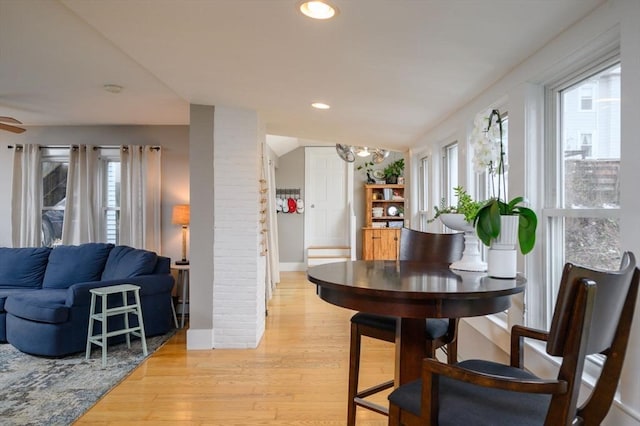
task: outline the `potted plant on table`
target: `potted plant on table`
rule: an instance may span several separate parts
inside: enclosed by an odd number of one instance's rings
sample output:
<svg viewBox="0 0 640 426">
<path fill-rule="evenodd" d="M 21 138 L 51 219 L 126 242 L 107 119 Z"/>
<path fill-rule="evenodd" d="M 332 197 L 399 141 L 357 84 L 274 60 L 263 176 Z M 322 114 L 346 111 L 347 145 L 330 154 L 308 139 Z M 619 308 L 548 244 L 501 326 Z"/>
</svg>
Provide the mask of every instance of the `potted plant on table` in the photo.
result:
<svg viewBox="0 0 640 426">
<path fill-rule="evenodd" d="M 474 150 L 474 166 L 478 172 L 487 171 L 492 176 L 497 178 L 497 192 L 495 183 L 491 185 L 492 197 L 483 204 L 478 211 L 473 221 L 478 237 L 484 244 L 490 247 L 488 260 L 489 266 L 489 274 L 495 276 L 509 278 L 516 276 L 516 253 L 515 248 L 516 242 L 523 254 L 529 253 L 535 245 L 535 234 L 537 226 L 537 217 L 534 211 L 524 205 L 525 200 L 522 196 L 518 196 L 507 202 L 502 198 L 506 196 L 505 159 L 502 120 L 499 110 L 493 109 L 477 116 L 474 122 L 475 126 L 472 135 L 472 143 Z"/>
<path fill-rule="evenodd" d="M 402 176 L 405 167 L 404 163 L 404 159 L 400 159 L 395 161 L 389 164 L 385 167 L 384 172 L 385 179 L 388 184 L 396 184 L 398 180 L 398 177 Z"/>
<path fill-rule="evenodd" d="M 435 216 L 427 222 L 430 223 L 439 218 L 444 225 L 451 229 L 464 232 L 465 242 L 465 247 L 461 259 L 451 264 L 450 268 L 455 270 L 472 271 L 486 271 L 488 265 L 481 258 L 480 252 L 478 246 L 478 239 L 474 230 L 473 221 L 478 211 L 482 207 L 482 202 L 476 201 L 460 186 L 453 188 L 458 201 L 456 206 L 447 206 L 443 198 L 440 208 L 435 207 Z"/>
</svg>

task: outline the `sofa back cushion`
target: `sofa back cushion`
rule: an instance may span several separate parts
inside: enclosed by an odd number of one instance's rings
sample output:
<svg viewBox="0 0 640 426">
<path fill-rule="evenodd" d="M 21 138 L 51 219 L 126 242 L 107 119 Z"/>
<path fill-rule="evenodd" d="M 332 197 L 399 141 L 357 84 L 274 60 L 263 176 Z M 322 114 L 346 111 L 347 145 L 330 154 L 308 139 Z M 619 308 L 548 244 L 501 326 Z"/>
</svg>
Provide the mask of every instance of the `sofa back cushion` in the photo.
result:
<svg viewBox="0 0 640 426">
<path fill-rule="evenodd" d="M 145 250 L 132 248 L 127 246 L 116 246 L 111 251 L 107 260 L 102 276 L 102 280 L 108 280 L 128 278 L 143 275 L 147 275 L 153 273 L 157 260 L 157 254 L 153 252 Z"/>
<path fill-rule="evenodd" d="M 9 288 L 19 287 L 22 288 L 38 288 L 42 287 L 43 279 L 51 249 L 47 247 L 27 248 L 8 248 L 2 247 L 0 250 L 0 287 Z"/>
<path fill-rule="evenodd" d="M 44 288 L 67 288 L 75 283 L 86 282 L 99 281 L 110 251 L 113 249 L 114 245 L 105 243 L 89 243 L 76 246 L 59 246 L 52 250 L 46 270 L 43 285 Z"/>
</svg>

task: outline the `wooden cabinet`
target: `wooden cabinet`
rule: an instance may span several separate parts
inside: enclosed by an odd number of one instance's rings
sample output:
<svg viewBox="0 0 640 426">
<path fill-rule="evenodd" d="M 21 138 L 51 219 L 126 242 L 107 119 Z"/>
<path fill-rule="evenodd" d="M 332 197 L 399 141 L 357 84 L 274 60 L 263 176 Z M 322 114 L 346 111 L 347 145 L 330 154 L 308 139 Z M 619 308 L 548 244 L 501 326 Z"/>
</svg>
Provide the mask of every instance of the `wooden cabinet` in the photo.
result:
<svg viewBox="0 0 640 426">
<path fill-rule="evenodd" d="M 362 248 L 363 254 L 363 260 L 396 260 L 398 255 L 400 233 L 400 229 L 388 228 L 363 228 L 362 232 L 363 240 Z"/>
<path fill-rule="evenodd" d="M 404 225 L 404 209 L 405 205 L 404 190 L 404 185 L 395 185 L 367 184 L 365 188 L 365 225 L 362 231 L 363 242 L 362 247 L 362 256 L 364 260 L 393 260 L 397 259 L 399 247 L 400 228 Z"/>
</svg>

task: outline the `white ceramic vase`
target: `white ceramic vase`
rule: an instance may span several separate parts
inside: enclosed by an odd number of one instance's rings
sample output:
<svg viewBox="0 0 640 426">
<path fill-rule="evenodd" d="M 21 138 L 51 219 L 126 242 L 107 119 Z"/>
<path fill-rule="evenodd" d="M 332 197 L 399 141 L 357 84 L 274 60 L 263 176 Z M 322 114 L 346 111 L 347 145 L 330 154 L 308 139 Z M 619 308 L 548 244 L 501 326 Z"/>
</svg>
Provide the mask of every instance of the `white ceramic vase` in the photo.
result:
<svg viewBox="0 0 640 426">
<path fill-rule="evenodd" d="M 501 216 L 501 230 L 498 238 L 492 241 L 491 246 L 488 251 L 488 267 L 487 271 L 490 276 L 498 278 L 515 278 L 517 274 L 517 253 L 519 216 L 514 215 L 512 216 Z"/>
<path fill-rule="evenodd" d="M 456 270 L 481 272 L 487 270 L 487 263 L 482 260 L 479 248 L 479 241 L 476 234 L 475 229 L 472 224 L 466 221 L 463 214 L 448 213 L 439 216 L 442 223 L 450 229 L 464 232 L 465 242 L 465 246 L 462 258 L 458 261 L 454 262 L 450 265 L 450 269 Z"/>
</svg>

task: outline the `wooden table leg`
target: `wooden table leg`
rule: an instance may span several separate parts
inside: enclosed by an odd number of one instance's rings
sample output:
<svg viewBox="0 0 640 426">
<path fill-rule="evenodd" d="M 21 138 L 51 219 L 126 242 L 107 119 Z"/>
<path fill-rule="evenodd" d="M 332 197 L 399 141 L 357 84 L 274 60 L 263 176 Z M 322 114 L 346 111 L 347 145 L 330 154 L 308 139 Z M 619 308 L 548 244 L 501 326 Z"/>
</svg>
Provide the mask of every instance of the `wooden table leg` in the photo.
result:
<svg viewBox="0 0 640 426">
<path fill-rule="evenodd" d="M 400 318 L 396 332 L 396 352 L 395 375 L 396 386 L 404 384 L 420 377 L 421 373 L 422 359 L 434 355 L 429 352 L 425 340 L 426 319 Z"/>
</svg>

